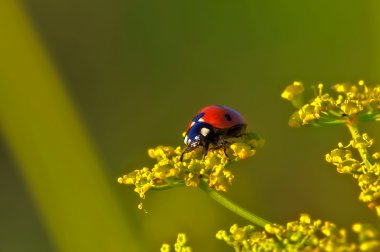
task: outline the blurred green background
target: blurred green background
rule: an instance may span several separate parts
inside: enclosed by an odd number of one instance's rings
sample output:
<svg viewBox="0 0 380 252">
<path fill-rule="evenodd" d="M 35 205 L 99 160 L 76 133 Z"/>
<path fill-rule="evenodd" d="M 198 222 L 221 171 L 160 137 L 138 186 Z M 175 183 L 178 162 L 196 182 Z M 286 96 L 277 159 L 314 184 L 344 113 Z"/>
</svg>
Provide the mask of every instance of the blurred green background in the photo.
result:
<svg viewBox="0 0 380 252">
<path fill-rule="evenodd" d="M 235 181 L 227 195 L 230 199 L 268 220 L 281 223 L 298 218 L 300 213 L 309 213 L 314 217 L 332 221 L 349 229 L 352 223 L 360 221 L 378 224 L 375 214 L 358 201 L 359 188 L 350 177 L 337 174 L 334 167 L 324 162 L 324 155 L 340 142 L 348 142 L 349 132 L 340 127 L 290 129 L 286 122 L 294 109 L 279 96 L 284 87 L 297 79 L 307 86 L 323 82 L 328 86 L 337 82 L 356 82 L 362 78 L 369 85 L 380 81 L 380 1 L 284 1 L 184 1 L 162 0 L 158 1 L 92 0 L 1 0 L 0 5 L 0 92 L 0 179 L 0 251 L 158 251 L 163 242 L 173 243 L 178 232 L 185 232 L 194 251 L 232 251 L 224 243 L 214 238 L 218 229 L 228 229 L 234 222 L 244 226 L 248 222 L 229 212 L 199 190 L 185 188 L 149 193 L 145 203 L 147 214 L 137 209 L 139 199 L 132 187 L 122 186 L 116 182 L 117 177 L 134 169 L 153 164 L 147 157 L 147 149 L 160 144 L 182 145 L 181 134 L 196 111 L 208 104 L 224 104 L 242 112 L 249 124 L 249 129 L 262 135 L 267 143 L 254 157 L 234 167 Z M 360 127 L 380 141 L 379 125 L 367 124 Z"/>
</svg>

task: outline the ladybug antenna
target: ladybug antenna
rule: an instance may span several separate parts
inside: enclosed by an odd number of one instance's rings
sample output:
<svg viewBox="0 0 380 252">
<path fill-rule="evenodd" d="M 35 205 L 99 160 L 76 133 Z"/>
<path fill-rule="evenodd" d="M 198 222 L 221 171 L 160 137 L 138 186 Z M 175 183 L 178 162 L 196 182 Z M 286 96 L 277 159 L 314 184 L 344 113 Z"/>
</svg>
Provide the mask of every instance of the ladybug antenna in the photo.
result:
<svg viewBox="0 0 380 252">
<path fill-rule="evenodd" d="M 193 149 L 195 149 L 190 146 L 188 146 L 182 153 L 180 157 L 180 160 L 182 163 L 183 159 L 184 154 L 189 152 L 193 150 Z"/>
</svg>

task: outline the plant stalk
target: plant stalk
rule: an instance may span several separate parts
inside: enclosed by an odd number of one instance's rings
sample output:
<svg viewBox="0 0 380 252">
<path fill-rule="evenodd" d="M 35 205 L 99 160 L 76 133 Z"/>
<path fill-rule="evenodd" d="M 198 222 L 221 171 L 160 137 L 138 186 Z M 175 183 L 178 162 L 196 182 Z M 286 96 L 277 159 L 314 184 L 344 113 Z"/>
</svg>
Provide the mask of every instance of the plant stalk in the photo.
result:
<svg viewBox="0 0 380 252">
<path fill-rule="evenodd" d="M 209 188 L 207 182 L 203 180 L 201 180 L 199 184 L 199 188 L 209 195 L 209 196 L 215 200 L 220 204 L 236 214 L 263 228 L 267 225 L 272 223 L 246 210 L 232 202 L 223 196 L 215 190 L 211 188 Z"/>
</svg>

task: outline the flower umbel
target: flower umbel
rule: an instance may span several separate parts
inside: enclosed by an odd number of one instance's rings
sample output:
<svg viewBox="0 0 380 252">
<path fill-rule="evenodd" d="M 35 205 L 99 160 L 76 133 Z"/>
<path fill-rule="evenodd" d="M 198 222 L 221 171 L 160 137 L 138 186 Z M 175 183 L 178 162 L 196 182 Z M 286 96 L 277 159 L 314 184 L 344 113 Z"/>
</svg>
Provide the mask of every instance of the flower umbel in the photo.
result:
<svg viewBox="0 0 380 252">
<path fill-rule="evenodd" d="M 227 191 L 228 186 L 232 183 L 234 177 L 231 171 L 226 168 L 232 163 L 252 156 L 256 153 L 256 148 L 261 146 L 264 142 L 256 134 L 248 133 L 228 144 L 226 151 L 228 156 L 227 157 L 222 149 L 211 149 L 203 160 L 199 149 L 193 151 L 185 155 L 185 159 L 181 163 L 180 158 L 182 151 L 182 147 L 160 146 L 148 150 L 149 157 L 157 161 L 152 168 L 145 167 L 141 169 L 132 171 L 128 174 L 118 178 L 118 182 L 122 184 L 135 185 L 135 190 L 141 198 L 144 198 L 147 191 L 151 189 L 157 190 L 180 186 L 198 187 L 201 179 L 207 181 L 209 187 L 219 191 Z"/>
<path fill-rule="evenodd" d="M 332 87 L 335 94 L 324 93 L 324 84 L 319 84 L 316 91 L 316 96 L 307 103 L 301 105 L 298 101 L 295 105 L 295 100 L 300 101 L 304 91 L 302 83 L 296 82 L 286 87 L 285 91 L 282 93 L 282 97 L 292 102 L 299 110 L 292 114 L 289 120 L 289 125 L 292 127 L 299 127 L 303 125 L 316 126 L 339 125 L 345 124 L 349 121 L 380 121 L 380 85 L 376 85 L 368 88 L 362 80 L 357 84 L 337 84 Z"/>
<path fill-rule="evenodd" d="M 338 172 L 352 175 L 352 176 L 357 182 L 361 191 L 358 199 L 365 203 L 371 209 L 376 210 L 378 216 L 380 216 L 380 163 L 378 158 L 378 152 L 376 152 L 371 155 L 367 152 L 367 148 L 371 147 L 374 141 L 365 133 L 353 140 L 352 139 L 348 146 L 344 146 L 340 143 L 337 148 L 333 150 L 328 154 L 326 154 L 326 161 L 336 166 Z M 364 152 L 361 161 L 358 157 L 354 157 L 353 151 L 358 150 Z"/>
<path fill-rule="evenodd" d="M 353 224 L 353 230 L 357 235 L 357 243 L 347 241 L 347 230 L 339 228 L 333 223 L 327 221 L 315 220 L 311 219 L 309 215 L 303 214 L 298 221 L 289 222 L 285 225 L 269 224 L 265 226 L 265 230 L 258 230 L 255 226 L 251 225 L 240 227 L 235 224 L 230 228 L 229 232 L 222 230 L 215 235 L 218 239 L 223 240 L 237 251 L 282 251 L 286 252 L 295 251 L 375 251 L 380 249 L 380 243 L 378 240 L 378 232 L 369 225 Z"/>
<path fill-rule="evenodd" d="M 351 133 L 352 139 L 346 148 L 340 142 L 337 148 L 326 155 L 326 161 L 336 166 L 338 172 L 352 175 L 354 179 L 356 179 L 361 191 L 359 198 L 362 202 L 366 203 L 369 208 L 376 210 L 378 216 L 380 216 L 380 164 L 379 160 L 380 156 L 379 152 L 370 154 L 367 149 L 371 147 L 374 141 L 369 137 L 367 133 L 361 134 L 358 129 L 357 125 L 361 122 L 372 121 L 380 121 L 380 85 L 376 85 L 372 87 L 366 86 L 362 80 L 357 85 L 345 84 L 337 84 L 332 87 L 336 94 L 332 95 L 323 92 L 323 84 L 319 84 L 316 96 L 309 102 L 305 104 L 297 111 L 292 115 L 289 121 L 289 125 L 293 127 L 299 127 L 304 125 L 313 126 L 345 125 Z M 299 88 L 295 91 L 296 95 L 300 95 L 299 87 L 300 83 L 295 83 L 285 88 L 289 92 L 298 87 Z M 281 96 L 291 101 L 295 95 Z"/>
</svg>

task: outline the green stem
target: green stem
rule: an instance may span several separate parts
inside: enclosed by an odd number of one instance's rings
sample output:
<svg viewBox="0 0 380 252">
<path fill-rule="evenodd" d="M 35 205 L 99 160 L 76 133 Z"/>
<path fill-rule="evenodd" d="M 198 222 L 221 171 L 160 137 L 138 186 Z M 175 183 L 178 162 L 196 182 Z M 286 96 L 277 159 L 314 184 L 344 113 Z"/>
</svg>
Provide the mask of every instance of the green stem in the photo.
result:
<svg viewBox="0 0 380 252">
<path fill-rule="evenodd" d="M 366 148 L 361 147 L 357 149 L 361 157 L 367 168 L 367 171 L 372 166 L 369 160 L 370 155 L 369 154 Z M 346 124 L 351 134 L 354 141 L 356 142 L 356 138 L 357 139 L 362 137 L 360 133 L 356 124 L 354 123 L 348 123 Z"/>
<path fill-rule="evenodd" d="M 185 185 L 186 184 L 182 181 L 181 183 L 181 181 L 177 181 L 177 182 L 170 183 L 162 185 L 156 185 L 150 189 L 157 191 L 161 191 L 174 188 L 177 187 L 181 187 Z"/>
<path fill-rule="evenodd" d="M 362 122 L 371 121 L 379 121 L 380 119 L 380 112 L 376 111 L 372 111 L 364 114 L 359 115 L 357 119 L 357 120 Z"/>
<path fill-rule="evenodd" d="M 272 224 L 270 222 L 246 210 L 237 205 L 226 198 L 213 189 L 208 187 L 208 183 L 203 180 L 201 180 L 199 184 L 199 188 L 205 192 L 212 198 L 222 205 L 236 214 L 242 217 L 263 228 L 268 224 Z"/>
</svg>

